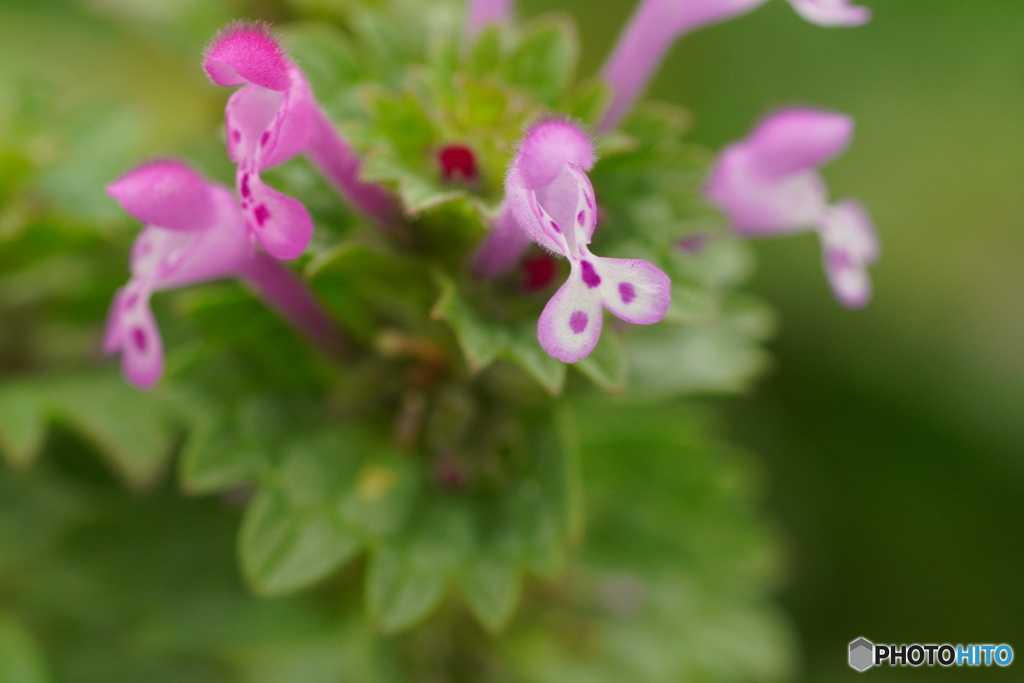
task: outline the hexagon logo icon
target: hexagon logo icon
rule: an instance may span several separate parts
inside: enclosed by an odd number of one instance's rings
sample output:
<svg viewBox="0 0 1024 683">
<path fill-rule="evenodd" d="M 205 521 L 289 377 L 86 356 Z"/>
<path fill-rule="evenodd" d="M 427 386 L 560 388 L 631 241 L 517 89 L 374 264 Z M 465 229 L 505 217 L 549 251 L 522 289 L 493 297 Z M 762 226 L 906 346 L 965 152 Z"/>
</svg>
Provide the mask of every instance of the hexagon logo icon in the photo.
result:
<svg viewBox="0 0 1024 683">
<path fill-rule="evenodd" d="M 849 666 L 859 672 L 863 672 L 874 665 L 873 656 L 874 644 L 861 636 L 849 644 Z"/>
</svg>

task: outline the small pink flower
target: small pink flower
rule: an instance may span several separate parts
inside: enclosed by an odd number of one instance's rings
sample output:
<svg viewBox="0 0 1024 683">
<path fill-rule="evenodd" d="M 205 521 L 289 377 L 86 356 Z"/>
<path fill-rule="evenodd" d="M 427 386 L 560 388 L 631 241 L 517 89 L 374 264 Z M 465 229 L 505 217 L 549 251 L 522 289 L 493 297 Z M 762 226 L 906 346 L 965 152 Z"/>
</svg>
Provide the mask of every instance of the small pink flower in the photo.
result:
<svg viewBox="0 0 1024 683">
<path fill-rule="evenodd" d="M 521 228 L 540 245 L 570 260 L 569 280 L 556 292 L 543 311 L 538 324 L 538 338 L 545 351 L 564 362 L 576 362 L 586 357 L 598 342 L 602 328 L 604 307 L 628 323 L 651 324 L 662 320 L 670 302 L 670 280 L 662 271 L 644 260 L 602 258 L 594 255 L 587 249 L 597 222 L 597 207 L 593 189 L 586 173 L 595 161 L 592 145 L 586 135 L 574 124 L 561 120 L 547 120 L 532 126 L 527 132 L 511 164 L 506 180 L 507 205 Z"/>
<path fill-rule="evenodd" d="M 236 200 L 227 188 L 210 183 L 186 165 L 176 161 L 157 161 L 140 166 L 106 188 L 127 212 L 147 224 L 131 250 L 131 280 L 117 292 L 107 323 L 104 348 L 107 353 L 121 353 L 123 370 L 129 381 L 140 388 L 151 388 L 163 372 L 163 345 L 149 305 L 150 296 L 155 292 L 228 277 L 237 277 L 246 281 L 274 308 L 320 345 L 334 352 L 340 343 L 333 325 L 300 281 L 281 264 L 255 248 Z"/>
<path fill-rule="evenodd" d="M 231 96 L 226 107 L 226 127 L 229 156 L 237 164 L 236 183 L 247 225 L 270 255 L 280 259 L 294 259 L 301 255 L 311 239 L 313 227 L 309 214 L 301 202 L 271 189 L 262 182 L 260 172 L 305 153 L 352 204 L 383 224 L 391 224 L 397 219 L 397 209 L 392 197 L 382 189 L 359 181 L 360 162 L 317 105 L 305 77 L 283 52 L 266 25 L 238 22 L 218 34 L 205 53 L 204 67 L 212 81 L 222 86 L 244 86 Z"/>
<path fill-rule="evenodd" d="M 879 257 L 879 247 L 872 222 L 865 209 L 852 199 L 829 205 L 827 186 L 817 169 L 846 150 L 853 133 L 853 120 L 844 115 L 808 109 L 786 109 L 765 118 L 746 139 L 727 147 L 716 161 L 705 189 L 706 198 L 726 214 L 737 232 L 749 236 L 766 236 L 816 230 L 822 239 L 825 269 L 836 298 L 847 307 L 856 308 L 865 305 L 871 297 L 871 285 L 865 269 Z"/>
<path fill-rule="evenodd" d="M 512 16 L 512 0 L 469 0 L 467 27 L 469 35 L 474 36 L 491 24 L 508 23 Z"/>
<path fill-rule="evenodd" d="M 703 26 L 723 21 L 748 12 L 764 4 L 768 0 L 643 0 L 630 21 L 604 67 L 602 74 L 613 90 L 613 100 L 599 127 L 599 131 L 609 131 L 618 125 L 638 98 L 671 45 L 681 36 Z M 857 26 L 870 20 L 870 10 L 851 4 L 852 0 L 788 0 L 794 9 L 808 21 L 824 26 Z"/>
</svg>

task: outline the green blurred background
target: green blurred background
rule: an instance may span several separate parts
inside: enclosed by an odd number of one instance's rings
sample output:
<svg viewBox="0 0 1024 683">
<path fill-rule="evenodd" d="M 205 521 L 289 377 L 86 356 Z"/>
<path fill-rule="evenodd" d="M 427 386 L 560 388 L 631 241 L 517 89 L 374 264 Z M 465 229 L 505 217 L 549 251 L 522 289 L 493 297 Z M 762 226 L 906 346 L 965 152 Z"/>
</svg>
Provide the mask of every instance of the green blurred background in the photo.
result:
<svg viewBox="0 0 1024 683">
<path fill-rule="evenodd" d="M 767 471 L 767 505 L 786 539 L 789 576 L 781 594 L 803 642 L 803 681 L 835 681 L 855 676 L 845 663 L 846 643 L 861 635 L 877 642 L 1009 642 L 1024 657 L 1024 602 L 1019 584 L 1024 552 L 1019 530 L 1024 508 L 1024 245 L 1024 5 L 1017 0 L 903 2 L 869 0 L 875 21 L 859 30 L 819 29 L 800 20 L 786 3 L 776 0 L 747 17 L 701 31 L 678 44 L 653 83 L 651 95 L 688 105 L 695 117 L 694 139 L 716 148 L 745 134 L 764 111 L 795 102 L 850 112 L 859 123 L 853 148 L 825 172 L 836 196 L 857 196 L 870 207 L 883 239 L 883 258 L 875 270 L 876 298 L 865 312 L 846 312 L 832 300 L 821 272 L 818 244 L 809 236 L 759 243 L 759 271 L 753 289 L 779 308 L 780 333 L 772 348 L 777 365 L 751 396 L 716 400 L 726 415 L 726 433 L 758 456 Z M 198 83 L 180 61 L 226 19 L 225 11 L 197 0 L 97 0 L 77 3 L 4 0 L 0 7 L 0 115 L 13 89 L 58 90 L 68 111 L 82 101 L 103 110 L 108 136 L 84 135 L 97 149 L 39 138 L 37 153 L 80 161 L 54 173 L 48 184 L 64 208 L 91 220 L 115 209 L 98 191 L 104 182 L 146 155 L 174 151 L 215 165 L 220 151 L 199 148 L 223 95 Z M 597 70 L 633 3 L 566 0 L 554 5 L 575 15 L 584 37 L 584 70 Z M 879 682 L 980 674 L 926 669 L 871 671 Z M 60 189 L 90 186 L 61 179 L 60 172 L 89 173 L 96 192 L 66 197 Z M 101 16 L 107 11 L 135 13 L 136 30 L 107 27 Z M 520 8 L 526 16 L 550 10 L 551 4 L 532 0 Z M 139 56 L 128 64 L 121 58 L 127 45 Z M 259 14 L 250 3 L 238 3 L 249 14 Z"/>
<path fill-rule="evenodd" d="M 1024 221 L 1024 4 L 1016 0 L 865 1 L 874 11 L 873 23 L 858 29 L 821 29 L 800 20 L 785 2 L 774 2 L 741 19 L 703 30 L 678 43 L 652 85 L 649 95 L 682 103 L 694 111 L 696 139 L 715 148 L 743 136 L 766 110 L 788 104 L 811 104 L 852 114 L 859 124 L 852 149 L 825 171 L 835 197 L 858 196 L 870 207 L 883 240 L 883 257 L 873 272 L 876 298 L 864 312 L 848 312 L 833 302 L 823 278 L 817 241 L 812 235 L 758 243 L 759 266 L 753 289 L 779 308 L 780 332 L 772 348 L 777 365 L 752 396 L 725 400 L 729 434 L 758 455 L 767 469 L 769 506 L 788 540 L 790 574 L 782 595 L 802 637 L 805 681 L 853 680 L 858 674 L 845 666 L 847 643 L 860 635 L 876 642 L 1008 642 L 1024 657 L 1024 594 L 1020 587 L 1024 557 Z M 631 7 L 629 2 L 597 3 L 575 0 L 565 5 L 580 21 L 588 63 L 599 65 Z M 939 671 L 927 668 L 871 670 L 872 681 L 982 676 L 976 671 Z"/>
<path fill-rule="evenodd" d="M 823 30 L 800 21 L 785 3 L 775 2 L 740 20 L 703 30 L 678 45 L 653 85 L 651 95 L 681 102 L 694 111 L 696 139 L 715 147 L 742 136 L 766 109 L 792 103 L 813 104 L 853 114 L 859 125 L 852 149 L 825 172 L 836 196 L 859 196 L 871 209 L 883 240 L 883 258 L 875 270 L 876 298 L 864 312 L 846 312 L 833 302 L 823 280 L 816 241 L 812 236 L 759 243 L 759 272 L 753 288 L 779 308 L 781 327 L 773 349 L 777 365 L 753 396 L 726 400 L 729 433 L 761 457 L 768 473 L 769 505 L 788 538 L 790 575 L 783 596 L 803 640 L 805 681 L 834 681 L 857 676 L 845 663 L 846 643 L 861 635 L 877 642 L 1008 642 L 1024 653 L 1024 601 L 1019 587 L 1024 555 L 1020 526 L 1024 513 L 1024 117 L 1024 4 L 1015 0 L 902 2 L 874 0 L 875 21 L 860 30 Z M 576 3 L 590 59 L 600 60 L 629 4 L 601 5 Z M 873 680 L 918 680 L 980 673 L 926 669 L 871 670 Z"/>
</svg>

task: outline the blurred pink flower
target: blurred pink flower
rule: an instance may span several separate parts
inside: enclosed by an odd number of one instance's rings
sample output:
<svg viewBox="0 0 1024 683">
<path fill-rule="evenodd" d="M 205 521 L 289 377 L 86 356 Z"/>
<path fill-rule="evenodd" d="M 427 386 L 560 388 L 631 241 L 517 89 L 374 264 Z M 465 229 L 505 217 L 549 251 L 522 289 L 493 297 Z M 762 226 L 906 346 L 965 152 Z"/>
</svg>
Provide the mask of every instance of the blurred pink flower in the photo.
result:
<svg viewBox="0 0 1024 683">
<path fill-rule="evenodd" d="M 809 109 L 792 108 L 780 111 L 765 118 L 747 138 L 726 148 L 717 159 L 705 189 L 707 199 L 724 212 L 738 233 L 749 236 L 766 236 L 816 230 L 822 240 L 825 270 L 836 298 L 845 306 L 855 308 L 864 306 L 871 297 L 871 285 L 866 268 L 878 259 L 880 249 L 872 222 L 865 209 L 857 201 L 845 200 L 829 205 L 827 186 L 817 169 L 842 153 L 852 138 L 854 124 L 849 116 Z"/>
</svg>

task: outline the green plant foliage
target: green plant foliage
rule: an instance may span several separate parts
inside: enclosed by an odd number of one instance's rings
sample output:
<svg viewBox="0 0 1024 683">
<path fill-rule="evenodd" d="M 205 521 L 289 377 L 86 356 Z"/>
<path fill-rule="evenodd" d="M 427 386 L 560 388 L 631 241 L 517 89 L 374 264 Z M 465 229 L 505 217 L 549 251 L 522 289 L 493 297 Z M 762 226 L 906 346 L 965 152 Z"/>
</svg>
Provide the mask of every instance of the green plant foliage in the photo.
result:
<svg viewBox="0 0 1024 683">
<path fill-rule="evenodd" d="M 685 394 L 742 390 L 762 371 L 773 319 L 767 307 L 740 291 L 753 267 L 746 247 L 729 236 L 699 197 L 709 155 L 686 142 L 687 114 L 658 104 L 638 109 L 621 131 L 596 138 L 602 156 L 591 173 L 603 214 L 594 253 L 650 260 L 673 277 L 673 304 L 663 323 L 643 328 L 607 319 L 601 343 L 573 368 L 547 355 L 537 342 L 537 318 L 564 278 L 529 288 L 520 269 L 485 282 L 467 267 L 502 206 L 505 172 L 524 125 L 551 114 L 597 122 L 610 94 L 601 82 L 579 79 L 577 29 L 565 16 L 487 30 L 465 39 L 454 5 L 393 2 L 325 4 L 270 2 L 282 18 L 282 39 L 312 84 L 319 101 L 364 161 L 363 178 L 395 192 L 403 224 L 384 231 L 346 207 L 306 160 L 266 171 L 267 184 L 303 201 L 317 225 L 314 243 L 293 268 L 345 336 L 332 355 L 317 350 L 242 284 L 226 281 L 155 294 L 154 309 L 166 350 L 166 372 L 154 392 L 135 391 L 98 355 L 109 298 L 129 275 L 125 256 L 136 227 L 101 190 L 111 179 L 165 140 L 130 112 L 115 116 L 102 106 L 36 119 L 31 89 L 19 92 L 9 122 L 25 132 L 0 144 L 0 452 L 10 467 L 0 471 L 0 537 L 0 681 L 166 681 L 530 681 L 785 680 L 791 648 L 769 598 L 776 565 L 771 537 L 753 511 L 750 465 L 707 431 L 703 415 L 677 400 Z M 232 174 L 216 136 L 223 96 L 204 111 L 205 77 L 189 62 L 197 121 L 177 138 L 210 177 L 230 186 Z M 470 148 L 478 168 L 474 178 L 445 177 L 437 155 L 449 144 Z M 55 167 L 39 155 L 50 126 L 69 163 Z M 109 20 L 128 32 L 143 4 L 126 3 Z M 153 38 L 170 51 L 187 37 Z M 167 14 L 184 23 L 197 8 Z"/>
</svg>

